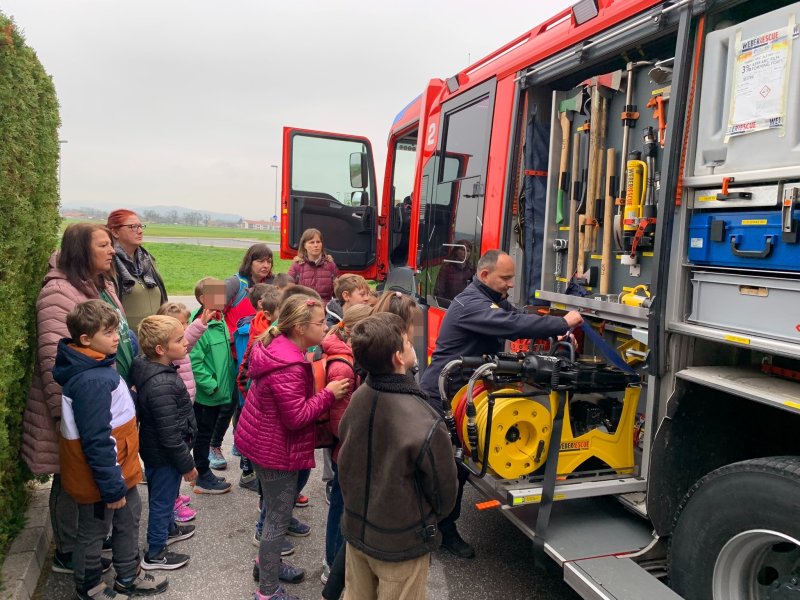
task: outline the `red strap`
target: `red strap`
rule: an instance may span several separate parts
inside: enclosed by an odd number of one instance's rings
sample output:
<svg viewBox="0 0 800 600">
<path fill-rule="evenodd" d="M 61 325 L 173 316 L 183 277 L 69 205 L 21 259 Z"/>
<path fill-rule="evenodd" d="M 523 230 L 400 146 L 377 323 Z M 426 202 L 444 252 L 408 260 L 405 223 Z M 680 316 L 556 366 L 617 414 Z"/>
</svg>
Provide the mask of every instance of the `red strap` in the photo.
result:
<svg viewBox="0 0 800 600">
<path fill-rule="evenodd" d="M 547 171 L 533 170 L 526 169 L 525 171 L 524 169 L 524 175 L 528 176 L 547 177 L 548 173 Z"/>
</svg>

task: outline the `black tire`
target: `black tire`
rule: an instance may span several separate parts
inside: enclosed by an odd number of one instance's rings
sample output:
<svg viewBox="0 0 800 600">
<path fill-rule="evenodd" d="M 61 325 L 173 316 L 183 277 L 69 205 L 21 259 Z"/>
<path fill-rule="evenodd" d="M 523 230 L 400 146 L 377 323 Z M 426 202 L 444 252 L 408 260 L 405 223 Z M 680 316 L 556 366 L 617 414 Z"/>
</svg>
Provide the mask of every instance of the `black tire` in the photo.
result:
<svg viewBox="0 0 800 600">
<path fill-rule="evenodd" d="M 734 463 L 711 472 L 696 483 L 685 496 L 679 508 L 669 550 L 669 574 L 671 587 L 686 600 L 730 600 L 714 598 L 712 590 L 715 565 L 722 549 L 733 537 L 742 532 L 761 529 L 777 532 L 800 541 L 800 457 L 769 457 Z"/>
</svg>

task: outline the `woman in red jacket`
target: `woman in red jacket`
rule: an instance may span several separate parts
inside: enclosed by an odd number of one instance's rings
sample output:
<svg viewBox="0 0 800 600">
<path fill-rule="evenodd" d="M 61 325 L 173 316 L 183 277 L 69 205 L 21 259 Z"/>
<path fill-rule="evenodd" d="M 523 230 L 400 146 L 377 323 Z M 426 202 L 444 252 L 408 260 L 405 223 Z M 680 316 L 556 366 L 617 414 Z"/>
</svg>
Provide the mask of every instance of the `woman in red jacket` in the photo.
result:
<svg viewBox="0 0 800 600">
<path fill-rule="evenodd" d="M 339 275 L 338 269 L 331 256 L 326 253 L 322 234 L 319 230 L 311 228 L 304 231 L 298 245 L 298 253 L 288 271 L 288 275 L 295 283 L 312 288 L 319 293 L 323 301 L 323 307 L 333 298 L 333 290 L 334 282 Z"/>
<path fill-rule="evenodd" d="M 332 381 L 315 395 L 312 369 L 305 357 L 306 349 L 322 342 L 327 329 L 324 308 L 320 301 L 304 295 L 294 295 L 281 304 L 279 324 L 271 327 L 251 351 L 249 372 L 252 382 L 235 434 L 236 447 L 252 462 L 262 488 L 265 506 L 269 506 L 259 548 L 259 589 L 256 593 L 255 600 L 296 600 L 295 596 L 287 594 L 279 584 L 279 580 L 298 582 L 304 578 L 304 571 L 281 561 L 281 547 L 288 528 L 295 499 L 299 470 L 314 468 L 315 420 L 338 399 L 346 394 L 349 383 L 345 380 Z"/>
</svg>

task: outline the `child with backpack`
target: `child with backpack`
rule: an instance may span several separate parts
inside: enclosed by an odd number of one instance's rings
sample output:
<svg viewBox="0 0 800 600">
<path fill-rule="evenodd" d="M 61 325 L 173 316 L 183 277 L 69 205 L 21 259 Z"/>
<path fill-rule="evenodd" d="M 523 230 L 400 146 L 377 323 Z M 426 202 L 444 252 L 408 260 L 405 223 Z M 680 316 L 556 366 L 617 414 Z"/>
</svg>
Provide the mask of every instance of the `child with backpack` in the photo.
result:
<svg viewBox="0 0 800 600">
<path fill-rule="evenodd" d="M 315 395 L 311 366 L 304 355 L 307 349 L 320 343 L 326 331 L 324 307 L 320 301 L 304 295 L 294 295 L 280 306 L 281 317 L 277 326 L 272 326 L 252 349 L 249 370 L 252 382 L 235 435 L 236 444 L 242 454 L 251 460 L 260 482 L 268 510 L 267 519 L 259 547 L 259 588 L 255 596 L 256 600 L 296 600 L 295 596 L 285 593 L 278 580 L 298 582 L 304 577 L 304 571 L 281 561 L 281 544 L 288 527 L 296 495 L 298 471 L 314 467 L 314 421 L 349 389 L 346 381 L 333 381 Z"/>
<path fill-rule="evenodd" d="M 339 486 L 337 460 L 339 448 L 339 424 L 349 403 L 352 394 L 361 382 L 360 369 L 355 365 L 350 342 L 351 329 L 370 315 L 372 309 L 366 303 L 350 306 L 345 310 L 343 320 L 327 333 L 321 344 L 322 354 L 321 358 L 311 365 L 316 375 L 319 370 L 321 382 L 316 385 L 319 389 L 331 381 L 344 380 L 348 382 L 348 393 L 335 401 L 329 412 L 328 426 L 335 444 L 331 449 L 332 473 L 330 499 L 327 520 L 325 546 L 325 554 L 321 579 L 323 584 L 327 583 L 329 572 L 337 553 L 344 542 L 340 529 L 343 506 L 341 491 Z"/>
</svg>

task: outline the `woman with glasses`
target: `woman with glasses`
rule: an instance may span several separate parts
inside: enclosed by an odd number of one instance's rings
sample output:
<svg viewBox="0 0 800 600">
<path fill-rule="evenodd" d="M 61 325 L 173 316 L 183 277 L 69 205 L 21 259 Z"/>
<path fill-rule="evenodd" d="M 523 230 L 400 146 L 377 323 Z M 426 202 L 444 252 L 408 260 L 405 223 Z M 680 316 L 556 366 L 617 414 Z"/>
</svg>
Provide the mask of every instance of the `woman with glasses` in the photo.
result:
<svg viewBox="0 0 800 600">
<path fill-rule="evenodd" d="M 145 226 L 135 212 L 125 209 L 119 209 L 109 213 L 107 225 L 114 239 L 116 280 L 118 292 L 131 328 L 136 330 L 141 320 L 148 316 L 156 314 L 159 307 L 168 300 L 164 283 L 156 268 L 154 259 L 142 246 Z"/>
</svg>

